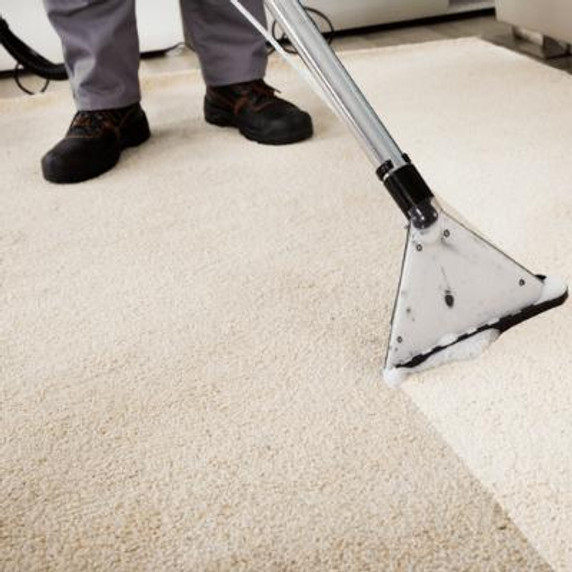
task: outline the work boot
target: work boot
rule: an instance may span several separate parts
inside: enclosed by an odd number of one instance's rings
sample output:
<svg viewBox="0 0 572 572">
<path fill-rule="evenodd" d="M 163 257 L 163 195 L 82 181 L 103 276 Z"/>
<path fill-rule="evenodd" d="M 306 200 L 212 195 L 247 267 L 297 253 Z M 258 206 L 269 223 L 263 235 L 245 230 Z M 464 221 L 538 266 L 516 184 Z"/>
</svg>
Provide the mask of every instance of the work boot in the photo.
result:
<svg viewBox="0 0 572 572">
<path fill-rule="evenodd" d="M 299 142 L 309 138 L 313 135 L 313 127 L 310 115 L 289 102 L 275 96 L 276 90 L 269 86 L 262 80 L 256 80 L 248 82 L 219 87 L 208 87 L 204 102 L 204 108 L 205 118 L 208 123 L 220 126 L 229 126 L 236 127 L 247 139 L 270 145 L 281 145 Z"/>
<path fill-rule="evenodd" d="M 123 149 L 139 145 L 147 140 L 150 135 L 149 127 L 146 116 L 139 103 L 122 108 L 94 111 L 78 111 L 74 117 L 65 137 L 42 158 L 42 169 L 45 179 L 54 183 L 76 183 L 93 178 L 109 170 L 116 165 Z"/>
</svg>

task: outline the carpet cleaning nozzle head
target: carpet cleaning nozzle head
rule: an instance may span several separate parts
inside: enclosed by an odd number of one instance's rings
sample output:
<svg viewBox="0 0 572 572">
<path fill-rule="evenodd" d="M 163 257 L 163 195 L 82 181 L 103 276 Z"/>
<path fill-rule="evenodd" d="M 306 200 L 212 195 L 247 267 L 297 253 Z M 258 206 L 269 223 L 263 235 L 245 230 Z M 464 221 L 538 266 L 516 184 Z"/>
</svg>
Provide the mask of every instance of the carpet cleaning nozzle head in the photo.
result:
<svg viewBox="0 0 572 572">
<path fill-rule="evenodd" d="M 384 372 L 386 383 L 396 385 L 412 373 L 438 366 L 447 362 L 476 357 L 509 328 L 535 315 L 564 302 L 567 296 L 567 286 L 558 279 L 536 276 L 441 209 L 437 221 L 428 229 L 419 229 L 409 225 L 405 255 L 394 310 Z"/>
</svg>

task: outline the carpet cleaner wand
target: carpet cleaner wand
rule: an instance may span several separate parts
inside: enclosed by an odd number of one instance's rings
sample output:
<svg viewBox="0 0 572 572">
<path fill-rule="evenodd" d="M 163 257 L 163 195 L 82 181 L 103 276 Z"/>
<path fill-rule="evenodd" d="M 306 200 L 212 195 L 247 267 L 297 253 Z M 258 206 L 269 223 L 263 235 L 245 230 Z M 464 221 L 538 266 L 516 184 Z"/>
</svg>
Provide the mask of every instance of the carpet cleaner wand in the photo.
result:
<svg viewBox="0 0 572 572">
<path fill-rule="evenodd" d="M 280 45 L 237 0 L 229 0 L 300 73 L 348 126 L 362 146 L 375 167 L 377 175 L 407 219 L 407 238 L 383 373 L 388 385 L 397 385 L 410 374 L 449 362 L 476 357 L 508 329 L 534 316 L 564 303 L 568 296 L 567 286 L 558 278 L 533 274 L 445 211 L 407 155 L 398 146 L 348 72 L 323 37 L 298 0 L 265 0 L 265 4 L 298 52 L 306 67 L 296 64 Z"/>
</svg>

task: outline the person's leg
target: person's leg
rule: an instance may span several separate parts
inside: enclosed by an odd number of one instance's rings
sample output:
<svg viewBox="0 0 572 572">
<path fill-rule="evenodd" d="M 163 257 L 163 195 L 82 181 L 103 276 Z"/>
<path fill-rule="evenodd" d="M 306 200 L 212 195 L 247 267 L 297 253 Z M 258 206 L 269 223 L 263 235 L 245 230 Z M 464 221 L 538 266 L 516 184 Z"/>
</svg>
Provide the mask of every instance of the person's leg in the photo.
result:
<svg viewBox="0 0 572 572">
<path fill-rule="evenodd" d="M 186 37 L 198 53 L 207 89 L 204 104 L 205 120 L 214 125 L 235 127 L 247 138 L 261 143 L 278 145 L 299 142 L 312 136 L 313 130 L 311 117 L 286 100 L 276 97 L 274 89 L 265 84 L 263 79 L 266 71 L 267 53 L 265 39 L 228 0 L 181 0 L 181 10 Z M 266 22 L 263 0 L 241 0 L 244 7 L 265 26 Z"/>
<path fill-rule="evenodd" d="M 42 173 L 47 180 L 58 183 L 70 183 L 83 181 L 97 176 L 112 168 L 118 161 L 123 149 L 141 144 L 148 139 L 150 134 L 147 119 L 139 103 L 140 97 L 138 77 L 139 55 L 139 45 L 136 25 L 134 0 L 44 0 L 48 17 L 62 41 L 65 63 L 77 109 L 66 136 L 42 158 Z"/>
<path fill-rule="evenodd" d="M 65 63 L 78 110 L 98 110 L 125 107 L 140 101 L 140 94 L 138 78 L 139 56 L 139 44 L 136 25 L 135 10 L 135 0 L 44 0 L 47 15 L 62 42 Z"/>
<path fill-rule="evenodd" d="M 181 0 L 181 11 L 185 36 L 198 54 L 205 82 L 209 86 L 219 86 L 246 82 L 263 78 L 266 70 L 267 54 L 265 40 L 228 0 Z M 243 5 L 264 25 L 266 21 L 262 0 L 242 0 Z"/>
</svg>

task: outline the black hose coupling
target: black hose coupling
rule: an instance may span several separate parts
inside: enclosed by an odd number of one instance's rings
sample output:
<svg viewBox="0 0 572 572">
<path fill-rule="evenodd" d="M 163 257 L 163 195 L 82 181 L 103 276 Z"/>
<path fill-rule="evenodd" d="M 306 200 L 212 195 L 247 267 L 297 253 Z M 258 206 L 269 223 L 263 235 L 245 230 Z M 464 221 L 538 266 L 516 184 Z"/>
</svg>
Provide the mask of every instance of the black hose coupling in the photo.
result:
<svg viewBox="0 0 572 572">
<path fill-rule="evenodd" d="M 378 176 L 382 181 L 397 204 L 404 214 L 411 222 L 415 228 L 422 229 L 430 227 L 438 218 L 438 214 L 432 203 L 433 194 L 417 169 L 405 155 L 406 164 L 395 169 L 386 162 L 377 171 Z"/>
</svg>

